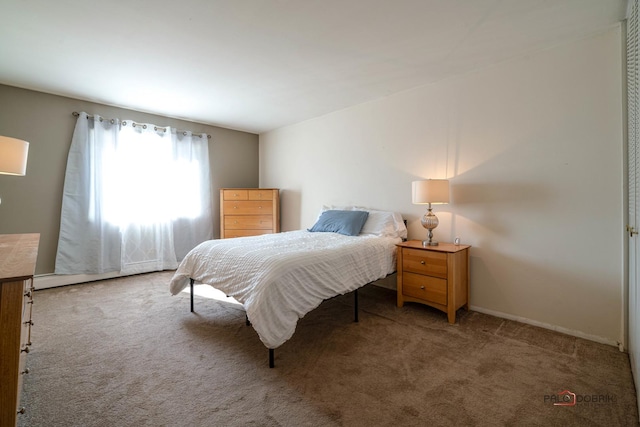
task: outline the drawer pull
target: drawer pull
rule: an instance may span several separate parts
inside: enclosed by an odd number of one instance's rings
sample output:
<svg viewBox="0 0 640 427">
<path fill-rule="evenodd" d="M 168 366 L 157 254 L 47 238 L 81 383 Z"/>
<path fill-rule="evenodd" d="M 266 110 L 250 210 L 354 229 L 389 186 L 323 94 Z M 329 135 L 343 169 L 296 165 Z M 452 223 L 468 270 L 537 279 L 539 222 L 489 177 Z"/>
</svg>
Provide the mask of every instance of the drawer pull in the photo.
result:
<svg viewBox="0 0 640 427">
<path fill-rule="evenodd" d="M 32 295 L 30 290 L 24 293 L 24 295 L 25 297 L 30 298 L 31 298 L 31 294 Z"/>
<path fill-rule="evenodd" d="M 425 265 L 425 261 L 423 260 L 421 260 L 420 263 L 421 265 Z"/>
<path fill-rule="evenodd" d="M 235 219 L 234 224 L 237 224 L 239 222 L 236 220 Z"/>
<path fill-rule="evenodd" d="M 20 373 L 24 375 L 31 373 L 30 372 L 29 368 L 27 368 Z"/>
<path fill-rule="evenodd" d="M 22 350 L 21 348 L 21 352 L 28 353 L 30 352 L 29 346 L 25 346 Z"/>
<path fill-rule="evenodd" d="M 17 414 L 25 414 L 26 410 L 25 407 L 21 407 L 17 412 Z"/>
<path fill-rule="evenodd" d="M 425 289 L 425 286 L 421 286 L 420 289 L 423 290 Z"/>
<path fill-rule="evenodd" d="M 32 304 L 35 302 L 33 300 L 29 300 L 28 302 L 27 300 L 27 304 Z"/>
<path fill-rule="evenodd" d="M 258 209 L 262 209 L 262 206 L 258 206 Z"/>
<path fill-rule="evenodd" d="M 33 326 L 34 324 L 32 320 L 31 320 L 24 322 L 25 325 L 29 325 Z"/>
<path fill-rule="evenodd" d="M 233 205 L 235 206 L 232 208 L 237 209 L 237 206 Z"/>
</svg>

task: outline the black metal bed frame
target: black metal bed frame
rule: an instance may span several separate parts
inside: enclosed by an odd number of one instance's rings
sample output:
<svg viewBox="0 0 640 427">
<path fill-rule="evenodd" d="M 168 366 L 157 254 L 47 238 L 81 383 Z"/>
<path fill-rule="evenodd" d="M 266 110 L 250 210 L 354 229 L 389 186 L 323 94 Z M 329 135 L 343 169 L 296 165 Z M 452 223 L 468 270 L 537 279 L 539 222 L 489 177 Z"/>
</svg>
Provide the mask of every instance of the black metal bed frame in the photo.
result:
<svg viewBox="0 0 640 427">
<path fill-rule="evenodd" d="M 190 308 L 191 312 L 194 312 L 194 290 L 195 280 L 192 278 L 190 278 Z M 358 311 L 358 289 L 354 289 L 354 322 L 359 322 Z M 275 349 L 269 348 L 268 350 L 269 364 L 269 368 L 275 368 L 275 361 L 274 363 L 275 356 Z M 251 325 L 247 315 L 245 313 L 245 321 L 247 326 Z"/>
</svg>

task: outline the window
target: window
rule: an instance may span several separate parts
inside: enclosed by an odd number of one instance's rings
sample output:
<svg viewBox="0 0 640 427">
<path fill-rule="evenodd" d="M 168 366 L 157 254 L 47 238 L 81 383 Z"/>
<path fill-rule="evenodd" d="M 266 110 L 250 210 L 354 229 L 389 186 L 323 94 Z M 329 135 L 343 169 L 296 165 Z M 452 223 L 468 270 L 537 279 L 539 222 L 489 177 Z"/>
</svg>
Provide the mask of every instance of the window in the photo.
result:
<svg viewBox="0 0 640 427">
<path fill-rule="evenodd" d="M 109 120 L 81 113 L 78 118 L 69 154 L 65 179 L 58 251 L 56 259 L 56 274 L 102 273 L 112 271 L 119 271 L 125 274 L 176 268 L 179 260 L 198 243 L 212 238 L 212 225 L 208 143 L 206 135 L 193 135 L 189 132 L 179 132 L 174 129 L 134 123 L 130 121 Z"/>
</svg>

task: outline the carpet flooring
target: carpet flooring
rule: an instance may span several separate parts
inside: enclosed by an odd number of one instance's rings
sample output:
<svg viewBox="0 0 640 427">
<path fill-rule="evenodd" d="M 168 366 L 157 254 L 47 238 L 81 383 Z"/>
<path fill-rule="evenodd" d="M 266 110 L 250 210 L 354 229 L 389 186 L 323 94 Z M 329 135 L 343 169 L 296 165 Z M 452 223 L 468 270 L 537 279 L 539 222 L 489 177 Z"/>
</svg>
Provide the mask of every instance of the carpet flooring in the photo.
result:
<svg viewBox="0 0 640 427">
<path fill-rule="evenodd" d="M 22 402 L 28 411 L 19 417 L 19 426 L 507 426 L 629 426 L 638 424 L 636 397 L 628 355 L 608 346 L 480 313 L 459 311 L 456 325 L 448 325 L 445 313 L 411 302 L 397 309 L 394 291 L 369 284 L 359 292 L 360 322 L 353 323 L 352 294 L 329 299 L 301 320 L 292 339 L 275 351 L 275 369 L 268 369 L 268 352 L 251 326 L 246 326 L 243 308 L 229 301 L 196 296 L 196 314 L 189 311 L 189 293 L 171 296 L 167 288 L 172 272 L 162 272 L 36 291 L 33 316 L 32 351 L 26 360 L 31 372 L 24 378 Z"/>
</svg>

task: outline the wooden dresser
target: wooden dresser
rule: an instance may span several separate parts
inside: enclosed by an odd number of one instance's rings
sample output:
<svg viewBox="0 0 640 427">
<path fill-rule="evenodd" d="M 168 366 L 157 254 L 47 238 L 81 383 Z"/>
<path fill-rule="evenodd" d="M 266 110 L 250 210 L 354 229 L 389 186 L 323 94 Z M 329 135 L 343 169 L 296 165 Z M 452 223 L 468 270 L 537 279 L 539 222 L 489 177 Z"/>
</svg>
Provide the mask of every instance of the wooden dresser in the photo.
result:
<svg viewBox="0 0 640 427">
<path fill-rule="evenodd" d="M 464 306 L 468 311 L 469 301 L 469 245 L 456 245 L 449 243 L 441 243 L 436 246 L 423 247 L 422 241 L 412 240 L 397 245 L 397 307 L 402 307 L 405 302 L 416 302 L 431 306 L 447 313 L 449 323 L 455 323 L 456 310 Z"/>
<path fill-rule="evenodd" d="M 31 319 L 34 287 L 33 282 L 39 242 L 39 234 L 12 234 L 10 235 L 0 235 L 0 391 L 0 426 L 15 426 L 17 421 L 17 413 L 24 413 L 25 408 L 19 408 L 22 380 L 22 376 L 29 371 L 25 368 L 25 359 L 31 345 L 30 337 L 32 323 Z"/>
<path fill-rule="evenodd" d="M 220 238 L 227 238 L 249 236 L 273 233 L 278 233 L 280 229 L 280 216 L 279 189 L 222 188 L 220 192 L 220 219 L 221 229 Z"/>
</svg>

